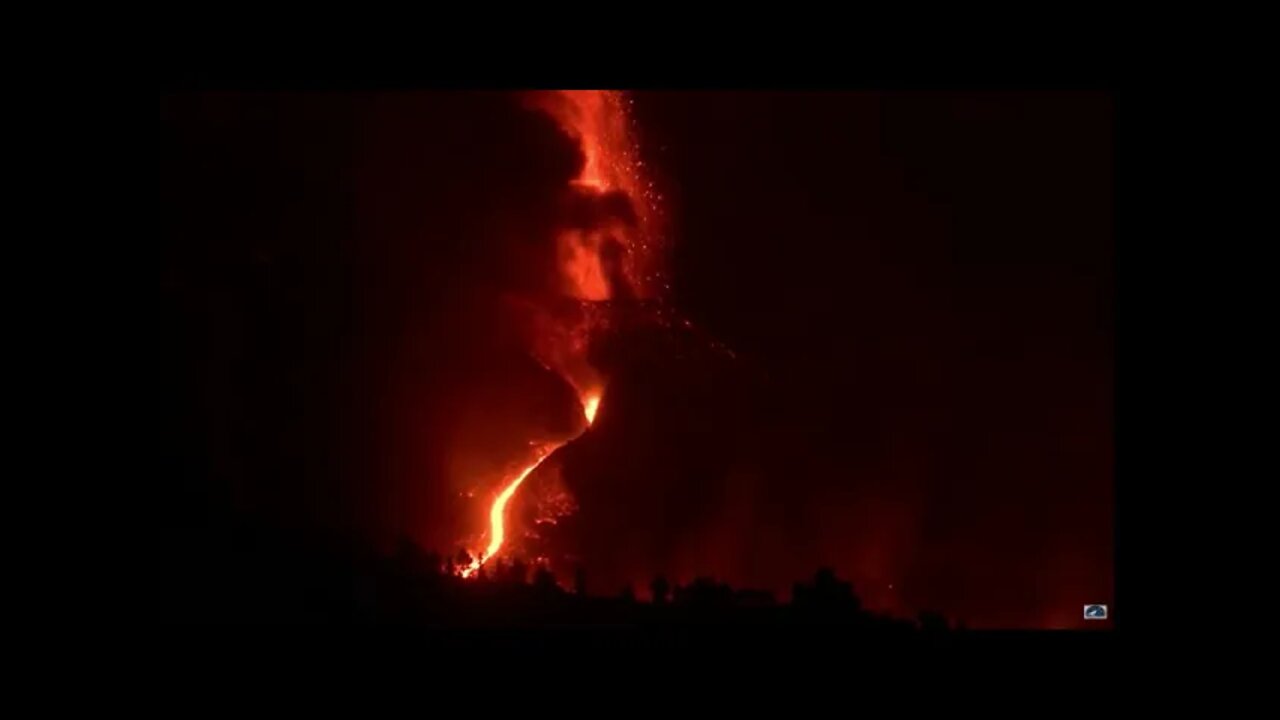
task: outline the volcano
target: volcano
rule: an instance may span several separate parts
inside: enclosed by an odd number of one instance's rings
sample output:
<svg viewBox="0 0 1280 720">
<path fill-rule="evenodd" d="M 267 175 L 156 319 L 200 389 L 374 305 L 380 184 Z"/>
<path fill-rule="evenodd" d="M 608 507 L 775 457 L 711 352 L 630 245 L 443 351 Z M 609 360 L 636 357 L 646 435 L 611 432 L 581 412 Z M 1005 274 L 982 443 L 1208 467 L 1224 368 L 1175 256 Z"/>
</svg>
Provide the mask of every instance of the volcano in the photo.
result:
<svg viewBox="0 0 1280 720">
<path fill-rule="evenodd" d="M 601 596 L 649 600 L 698 583 L 714 600 L 726 583 L 786 597 L 819 567 L 830 593 L 900 616 L 937 608 L 984 627 L 1083 627 L 1080 605 L 1114 605 L 1112 504 L 1113 280 L 1111 98 L 1100 93 L 653 92 L 534 90 L 517 92 L 177 93 L 163 100 L 162 252 L 157 254 L 163 407 L 156 415 L 166 479 L 154 515 L 165 522 L 165 568 L 184 568 L 183 596 L 215 610 L 236 587 L 246 608 L 264 583 L 287 587 L 279 608 L 316 594 L 293 555 L 226 540 L 244 526 L 265 528 L 253 538 L 340 537 L 387 554 L 410 545 L 438 554 L 450 589 L 478 598 L 515 561 Z"/>
</svg>

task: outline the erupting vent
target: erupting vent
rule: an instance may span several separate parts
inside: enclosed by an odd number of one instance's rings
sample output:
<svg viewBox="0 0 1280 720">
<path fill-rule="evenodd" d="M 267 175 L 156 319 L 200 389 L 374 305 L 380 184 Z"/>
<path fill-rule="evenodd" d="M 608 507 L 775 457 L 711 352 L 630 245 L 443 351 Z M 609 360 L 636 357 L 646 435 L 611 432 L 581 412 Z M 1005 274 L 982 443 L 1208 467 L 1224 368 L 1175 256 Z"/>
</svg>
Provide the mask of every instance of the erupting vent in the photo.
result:
<svg viewBox="0 0 1280 720">
<path fill-rule="evenodd" d="M 605 390 L 603 380 L 586 358 L 592 337 L 601 327 L 602 315 L 590 306 L 608 300 L 655 298 L 666 287 L 661 271 L 658 195 L 645 177 L 632 137 L 627 98 L 618 91 L 555 91 L 534 93 L 527 98 L 532 106 L 555 118 L 562 130 L 579 144 L 583 157 L 581 172 L 565 189 L 570 201 L 602 209 L 585 215 L 591 220 L 571 223 L 560 229 L 556 241 L 560 286 L 564 295 L 583 304 L 582 311 L 568 319 L 546 312 L 531 353 L 577 390 L 588 428 L 594 421 Z M 509 545 L 506 511 L 527 478 L 569 439 L 539 446 L 532 460 L 515 474 L 502 479 L 488 512 L 487 543 L 459 573 L 470 578 L 487 562 Z"/>
</svg>

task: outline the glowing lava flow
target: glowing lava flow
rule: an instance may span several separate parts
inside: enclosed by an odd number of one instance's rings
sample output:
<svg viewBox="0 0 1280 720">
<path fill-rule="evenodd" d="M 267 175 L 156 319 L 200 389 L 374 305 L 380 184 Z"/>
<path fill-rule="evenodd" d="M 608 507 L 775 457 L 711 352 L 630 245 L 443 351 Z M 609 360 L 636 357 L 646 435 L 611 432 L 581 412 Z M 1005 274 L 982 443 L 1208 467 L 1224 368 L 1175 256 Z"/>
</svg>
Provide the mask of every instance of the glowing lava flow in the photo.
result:
<svg viewBox="0 0 1280 720">
<path fill-rule="evenodd" d="M 622 92 L 605 90 L 538 91 L 526 96 L 532 106 L 548 114 L 581 149 L 583 165 L 565 190 L 582 207 L 593 208 L 592 222 L 568 222 L 557 230 L 556 241 L 560 294 L 579 303 L 577 316 L 545 310 L 537 317 L 531 351 L 535 358 L 577 390 L 588 427 L 594 422 L 601 398 L 602 379 L 587 357 L 592 337 L 603 329 L 609 301 L 655 298 L 667 287 L 662 269 L 661 196 L 643 174 L 643 163 L 635 147 L 628 109 L 631 103 Z M 508 505 L 523 483 L 548 457 L 570 440 L 543 445 L 534 461 L 505 483 L 489 510 L 488 547 L 459 572 L 464 577 L 472 577 L 482 565 L 502 550 L 506 537 L 505 513 Z M 618 212 L 616 200 L 625 200 L 628 212 Z"/>
<path fill-rule="evenodd" d="M 584 413 L 589 425 L 593 423 L 600 400 L 600 395 L 588 395 L 584 403 Z"/>
<path fill-rule="evenodd" d="M 569 441 L 563 441 L 545 446 L 535 461 L 528 466 L 502 490 L 491 507 L 489 515 L 490 521 L 490 538 L 489 543 L 483 554 L 473 560 L 460 574 L 465 578 L 471 577 L 480 567 L 500 550 L 505 540 L 505 510 L 507 505 L 526 478 L 557 450 Z M 593 422 L 600 400 L 600 394 L 587 395 L 584 401 L 584 413 L 589 427 Z"/>
<path fill-rule="evenodd" d="M 489 544 L 483 554 L 473 560 L 469 566 L 463 569 L 461 573 L 462 577 L 470 577 L 485 562 L 499 551 L 505 539 L 505 508 L 511 498 L 526 478 L 548 457 L 564 443 L 558 443 L 543 451 L 537 460 L 523 470 L 499 495 L 491 507 L 490 514 L 490 539 Z"/>
</svg>

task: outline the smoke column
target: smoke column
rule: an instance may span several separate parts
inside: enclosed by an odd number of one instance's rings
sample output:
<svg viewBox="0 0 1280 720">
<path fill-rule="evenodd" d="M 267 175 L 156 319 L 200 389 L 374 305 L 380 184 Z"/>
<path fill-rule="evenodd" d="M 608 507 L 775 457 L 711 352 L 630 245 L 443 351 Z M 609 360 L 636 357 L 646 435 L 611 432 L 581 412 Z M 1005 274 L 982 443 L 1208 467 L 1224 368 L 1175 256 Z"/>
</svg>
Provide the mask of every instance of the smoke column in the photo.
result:
<svg viewBox="0 0 1280 720">
<path fill-rule="evenodd" d="M 526 97 L 529 106 L 550 115 L 567 135 L 578 142 L 583 156 L 581 171 L 564 191 L 562 221 L 556 232 L 555 246 L 560 297 L 549 303 L 530 301 L 527 309 L 532 312 L 531 354 L 575 389 L 582 407 L 586 431 L 594 421 L 604 394 L 605 380 L 587 358 L 593 338 L 608 327 L 611 303 L 657 297 L 666 286 L 661 270 L 658 195 L 644 175 L 630 127 L 629 102 L 622 92 L 601 90 L 534 92 Z M 469 578 L 484 564 L 508 546 L 507 510 L 527 477 L 569 440 L 540 445 L 529 463 L 502 479 L 488 510 L 487 543 L 459 573 Z"/>
</svg>

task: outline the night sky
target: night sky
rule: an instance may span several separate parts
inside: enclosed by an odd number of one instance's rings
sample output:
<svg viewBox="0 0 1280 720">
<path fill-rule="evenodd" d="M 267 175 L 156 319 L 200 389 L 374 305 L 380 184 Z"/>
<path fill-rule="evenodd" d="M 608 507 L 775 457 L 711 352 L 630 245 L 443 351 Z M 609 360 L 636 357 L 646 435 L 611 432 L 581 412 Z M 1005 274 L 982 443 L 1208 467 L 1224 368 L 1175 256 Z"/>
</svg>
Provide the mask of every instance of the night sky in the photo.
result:
<svg viewBox="0 0 1280 720">
<path fill-rule="evenodd" d="M 1081 604 L 1113 601 L 1113 362 L 1112 101 L 1108 95 L 1067 93 L 869 93 L 641 92 L 633 95 L 638 140 L 668 216 L 671 325 L 618 334 L 592 351 L 610 382 L 594 428 L 558 454 L 517 512 L 531 525 L 537 504 L 566 489 L 578 506 L 536 542 L 586 568 L 591 588 L 605 594 L 664 572 L 677 581 L 704 574 L 786 595 L 792 583 L 826 564 L 851 581 L 869 606 L 905 613 L 935 607 L 975 626 L 1068 627 L 1079 626 Z M 554 262 L 546 241 L 557 219 L 556 195 L 582 163 L 577 146 L 545 115 L 525 109 L 510 93 L 400 93 L 370 94 L 189 94 L 163 102 L 163 243 L 156 264 L 164 298 L 156 372 L 165 386 L 164 458 L 174 477 L 162 499 L 175 547 L 211 542 L 201 534 L 210 517 L 245 518 L 285 530 L 318 528 L 380 546 L 406 534 L 425 547 L 451 552 L 484 512 L 465 485 L 538 434 L 572 435 L 581 419 L 572 391 L 528 356 L 509 298 L 548 293 Z"/>
</svg>

